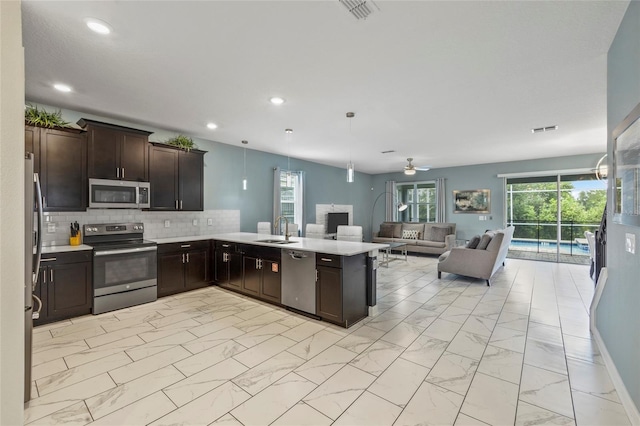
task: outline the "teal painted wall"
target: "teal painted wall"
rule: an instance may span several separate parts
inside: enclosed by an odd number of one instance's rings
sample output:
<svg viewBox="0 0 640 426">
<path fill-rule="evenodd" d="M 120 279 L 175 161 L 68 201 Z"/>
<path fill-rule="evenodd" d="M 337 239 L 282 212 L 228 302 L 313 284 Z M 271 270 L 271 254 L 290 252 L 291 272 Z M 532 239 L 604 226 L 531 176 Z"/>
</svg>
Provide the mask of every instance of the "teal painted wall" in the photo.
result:
<svg viewBox="0 0 640 426">
<path fill-rule="evenodd" d="M 238 140 L 238 146 L 230 145 L 208 140 L 193 138 L 199 149 L 208 151 L 204 158 L 205 165 L 204 180 L 205 210 L 240 210 L 240 218 L 241 232 L 256 232 L 256 224 L 260 221 L 272 221 L 273 167 L 287 168 L 287 157 L 248 149 L 246 159 L 248 186 L 247 192 L 242 190 L 243 167 L 243 146 Z M 346 170 L 302 160 L 290 158 L 290 166 L 292 170 L 302 170 L 306 173 L 305 194 L 305 223 L 316 223 L 315 204 L 352 204 L 354 209 L 353 224 L 369 223 L 370 217 L 370 190 L 372 179 L 370 175 L 357 172 L 353 183 L 346 183 Z M 82 117 L 154 132 L 149 139 L 153 141 L 162 142 L 176 135 L 173 131 L 102 116 L 65 109 L 61 109 L 63 117 L 68 122 L 75 123 Z M 43 107 L 49 111 L 56 111 L 58 107 L 33 103 Z"/>
<path fill-rule="evenodd" d="M 607 259 L 608 281 L 597 310 L 597 327 L 636 407 L 640 407 L 640 334 L 640 318 L 637 314 L 640 297 L 640 251 L 638 244 L 640 240 L 640 228 L 615 224 L 609 213 L 607 233 Z M 609 51 L 607 69 L 608 73 L 607 96 L 608 122 L 608 133 L 610 138 L 613 130 L 640 101 L 640 2 L 632 1 L 629 6 Z M 625 252 L 625 233 L 634 234 L 637 242 L 636 255 Z M 608 141 L 609 160 L 612 153 L 612 140 Z M 609 205 L 612 205 L 612 194 L 609 190 Z"/>
<path fill-rule="evenodd" d="M 481 234 L 487 229 L 494 229 L 503 227 L 506 223 L 505 212 L 505 193 L 504 178 L 497 178 L 498 174 L 577 169 L 593 169 L 603 153 L 561 157 L 530 160 L 434 169 L 424 172 L 419 172 L 414 176 L 410 178 L 402 173 L 397 173 L 378 175 L 373 176 L 373 186 L 375 195 L 384 191 L 386 181 L 393 180 L 397 182 L 426 181 L 434 180 L 438 178 L 445 178 L 446 202 L 446 222 L 456 222 L 457 239 L 468 239 L 477 234 Z M 466 189 L 491 189 L 491 207 L 490 220 L 484 221 L 479 220 L 479 214 L 453 214 L 453 190 L 464 190 Z M 384 221 L 384 203 L 382 200 L 376 205 L 373 230 L 378 231 L 380 222 Z"/>
</svg>

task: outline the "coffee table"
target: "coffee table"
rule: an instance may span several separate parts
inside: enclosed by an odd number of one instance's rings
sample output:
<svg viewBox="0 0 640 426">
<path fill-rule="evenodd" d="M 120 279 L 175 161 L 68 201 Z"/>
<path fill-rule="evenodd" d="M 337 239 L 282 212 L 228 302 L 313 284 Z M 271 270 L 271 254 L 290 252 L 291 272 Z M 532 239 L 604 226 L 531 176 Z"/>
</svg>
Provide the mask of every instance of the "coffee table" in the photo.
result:
<svg viewBox="0 0 640 426">
<path fill-rule="evenodd" d="M 407 247 L 405 243 L 399 242 L 394 242 L 388 243 L 388 247 L 381 249 L 382 255 L 382 259 L 379 264 L 388 268 L 389 263 L 396 260 L 402 260 L 399 256 L 391 257 L 392 250 L 396 250 L 400 251 L 400 256 L 402 255 L 404 256 L 404 260 L 407 261 Z"/>
</svg>

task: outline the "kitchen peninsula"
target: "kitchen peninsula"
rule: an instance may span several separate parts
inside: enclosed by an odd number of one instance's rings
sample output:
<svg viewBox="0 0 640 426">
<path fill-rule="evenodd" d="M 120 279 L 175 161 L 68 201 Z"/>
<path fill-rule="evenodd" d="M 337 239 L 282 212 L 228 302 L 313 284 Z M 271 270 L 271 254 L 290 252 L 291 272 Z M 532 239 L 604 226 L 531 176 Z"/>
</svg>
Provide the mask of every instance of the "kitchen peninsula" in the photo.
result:
<svg viewBox="0 0 640 426">
<path fill-rule="evenodd" d="M 169 271 L 163 271 L 163 255 L 177 260 L 188 267 L 192 259 L 213 259 L 212 265 L 204 269 L 212 271 L 212 279 L 203 276 L 200 282 L 212 281 L 224 288 L 272 303 L 281 305 L 347 327 L 366 317 L 370 306 L 375 306 L 376 265 L 375 260 L 378 250 L 386 248 L 386 244 L 380 244 L 294 237 L 287 241 L 283 236 L 238 232 L 231 233 L 157 239 L 158 247 L 158 291 L 160 296 L 166 285 L 174 285 L 176 274 Z M 198 246 L 200 251 L 205 250 L 208 241 L 211 255 L 201 254 L 196 258 L 188 252 Z M 189 285 L 185 284 L 184 291 L 189 290 Z"/>
</svg>

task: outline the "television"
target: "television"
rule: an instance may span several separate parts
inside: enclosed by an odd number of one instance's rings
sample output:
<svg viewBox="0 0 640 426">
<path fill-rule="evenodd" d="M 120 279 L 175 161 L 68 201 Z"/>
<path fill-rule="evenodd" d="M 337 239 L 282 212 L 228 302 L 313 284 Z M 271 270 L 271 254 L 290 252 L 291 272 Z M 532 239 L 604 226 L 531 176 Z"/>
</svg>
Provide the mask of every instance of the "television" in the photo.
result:
<svg viewBox="0 0 640 426">
<path fill-rule="evenodd" d="M 349 221 L 349 213 L 345 212 L 334 212 L 328 213 L 327 228 L 327 234 L 333 234 L 337 233 L 337 227 L 340 225 L 348 225 Z"/>
</svg>

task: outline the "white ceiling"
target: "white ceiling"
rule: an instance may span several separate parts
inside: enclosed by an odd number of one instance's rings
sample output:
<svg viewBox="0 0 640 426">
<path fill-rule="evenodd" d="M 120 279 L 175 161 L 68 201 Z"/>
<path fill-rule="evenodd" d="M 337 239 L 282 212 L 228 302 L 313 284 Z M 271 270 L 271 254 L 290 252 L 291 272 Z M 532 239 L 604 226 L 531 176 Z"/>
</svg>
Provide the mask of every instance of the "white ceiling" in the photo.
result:
<svg viewBox="0 0 640 426">
<path fill-rule="evenodd" d="M 187 135 L 239 146 L 245 138 L 251 148 L 345 168 L 350 154 L 359 172 L 378 173 L 402 170 L 408 156 L 419 166 L 441 167 L 600 152 L 606 151 L 606 55 L 629 1 L 448 2 L 426 1 L 375 1 L 379 8 L 366 20 L 355 20 L 337 0 L 313 1 L 24 1 L 23 22 L 26 69 L 26 100 L 33 101 L 173 130 Z M 112 35 L 102 36 L 89 31 L 83 21 L 88 17 L 103 19 L 113 27 Z M 52 89 L 53 82 L 69 83 L 74 90 L 66 95 Z M 557 131 L 533 135 L 530 128 L 558 125 Z M 278 108 L 267 99 L 278 94 L 288 101 Z M 285 142 L 285 128 L 295 129 L 291 142 Z M 211 120 L 220 126 L 214 132 L 204 127 Z M 355 112 L 350 131 L 346 111 Z"/>
</svg>

